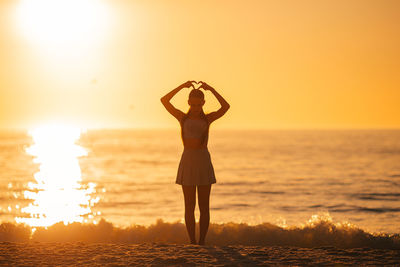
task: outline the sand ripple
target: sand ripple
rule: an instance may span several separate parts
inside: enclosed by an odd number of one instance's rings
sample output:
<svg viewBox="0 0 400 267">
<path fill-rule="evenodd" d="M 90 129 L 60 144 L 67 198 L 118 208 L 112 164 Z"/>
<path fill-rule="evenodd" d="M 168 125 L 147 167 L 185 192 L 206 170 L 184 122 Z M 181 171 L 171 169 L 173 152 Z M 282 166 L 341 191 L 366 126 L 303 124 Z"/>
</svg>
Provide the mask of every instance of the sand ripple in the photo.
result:
<svg viewBox="0 0 400 267">
<path fill-rule="evenodd" d="M 7 266 L 43 266 L 62 265 L 99 266 L 124 266 L 135 265 L 144 266 L 148 265 L 155 266 L 191 266 L 195 265 L 230 266 L 292 265 L 361 265 L 368 266 L 385 264 L 394 266 L 400 264 L 400 251 L 368 248 L 340 249 L 333 247 L 323 247 L 315 248 L 248 246 L 206 246 L 175 244 L 155 243 L 129 244 L 86 243 L 80 242 L 67 243 L 55 242 L 28 242 L 24 243 L 0 242 L 0 264 Z"/>
</svg>

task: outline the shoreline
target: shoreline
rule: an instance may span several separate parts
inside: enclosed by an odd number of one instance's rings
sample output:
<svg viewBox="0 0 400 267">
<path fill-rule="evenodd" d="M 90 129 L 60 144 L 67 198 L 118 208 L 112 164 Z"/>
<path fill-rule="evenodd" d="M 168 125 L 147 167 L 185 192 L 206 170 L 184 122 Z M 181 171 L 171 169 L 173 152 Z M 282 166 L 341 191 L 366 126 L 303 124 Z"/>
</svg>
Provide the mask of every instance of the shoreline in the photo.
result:
<svg viewBox="0 0 400 267">
<path fill-rule="evenodd" d="M 260 246 L 264 247 L 283 246 L 304 248 L 325 247 L 333 247 L 341 249 L 350 249 L 363 248 L 393 250 L 400 250 L 400 234 L 372 234 L 354 225 L 343 223 L 335 223 L 328 217 L 316 217 L 305 226 L 282 227 L 274 224 L 266 223 L 255 225 L 249 225 L 245 223 L 230 223 L 220 224 L 210 223 L 206 239 L 206 245 L 215 246 Z M 77 223 L 65 224 L 60 222 L 48 227 L 31 227 L 25 224 L 5 223 L 0 223 L 0 242 L 56 242 L 61 243 L 76 242 L 122 244 L 140 244 L 152 242 L 184 245 L 189 243 L 185 225 L 179 222 L 171 223 L 158 219 L 156 223 L 149 226 L 133 225 L 123 228 L 118 227 L 102 218 L 97 224 L 83 223 Z"/>
</svg>

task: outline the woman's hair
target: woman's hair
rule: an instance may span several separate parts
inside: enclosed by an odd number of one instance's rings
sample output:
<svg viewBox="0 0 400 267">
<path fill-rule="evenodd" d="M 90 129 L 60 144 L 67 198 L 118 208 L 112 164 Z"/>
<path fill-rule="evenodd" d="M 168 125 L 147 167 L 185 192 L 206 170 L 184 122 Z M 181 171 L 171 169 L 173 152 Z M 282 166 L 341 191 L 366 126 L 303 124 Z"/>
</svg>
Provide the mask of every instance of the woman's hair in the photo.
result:
<svg viewBox="0 0 400 267">
<path fill-rule="evenodd" d="M 201 90 L 197 89 L 192 89 L 190 93 L 189 94 L 189 98 L 196 97 L 196 98 L 200 98 L 204 100 L 204 94 Z M 207 124 L 207 128 L 205 132 L 202 137 L 202 143 L 204 143 L 208 134 L 209 128 L 209 124 L 205 114 L 203 110 L 201 110 L 200 116 Z M 184 142 L 183 133 L 183 128 L 185 120 L 187 119 L 189 115 L 191 110 L 189 108 L 188 112 L 183 116 L 180 122 L 181 126 L 181 137 L 183 142 Z"/>
<path fill-rule="evenodd" d="M 189 98 L 195 97 L 198 98 L 204 99 L 204 93 L 199 89 L 192 89 L 190 93 L 189 94 Z"/>
</svg>

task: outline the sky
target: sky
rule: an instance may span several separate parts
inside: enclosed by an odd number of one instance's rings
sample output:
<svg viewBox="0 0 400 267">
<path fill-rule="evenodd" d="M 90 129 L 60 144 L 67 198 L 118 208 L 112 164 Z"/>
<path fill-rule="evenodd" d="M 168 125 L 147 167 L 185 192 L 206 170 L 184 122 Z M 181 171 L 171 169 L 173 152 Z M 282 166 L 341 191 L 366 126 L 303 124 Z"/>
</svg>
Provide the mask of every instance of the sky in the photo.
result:
<svg viewBox="0 0 400 267">
<path fill-rule="evenodd" d="M 176 120 L 165 110 L 160 101 L 161 97 L 187 80 L 205 81 L 216 89 L 232 106 L 225 116 L 214 123 L 219 129 L 267 129 L 396 128 L 400 128 L 400 16 L 400 1 L 338 0 L 273 1 L 215 0 L 192 1 L 186 0 L 151 1 L 121 0 L 0 0 L 0 128 L 30 128 L 49 123 L 66 123 L 85 128 L 172 128 L 178 126 Z M 188 111 L 187 98 L 190 89 L 183 89 L 171 102 L 181 110 Z M 205 112 L 218 110 L 218 103 L 210 92 L 206 92 Z"/>
</svg>

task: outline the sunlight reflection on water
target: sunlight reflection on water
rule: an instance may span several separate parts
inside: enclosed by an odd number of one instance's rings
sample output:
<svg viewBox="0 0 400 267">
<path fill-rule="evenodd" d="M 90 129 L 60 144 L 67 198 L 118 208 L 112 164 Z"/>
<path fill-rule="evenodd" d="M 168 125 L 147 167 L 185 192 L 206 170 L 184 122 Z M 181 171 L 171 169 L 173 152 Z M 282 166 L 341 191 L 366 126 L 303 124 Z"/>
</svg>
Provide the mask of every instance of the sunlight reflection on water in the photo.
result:
<svg viewBox="0 0 400 267">
<path fill-rule="evenodd" d="M 61 125 L 48 125 L 28 131 L 33 138 L 34 144 L 26 149 L 27 153 L 35 157 L 33 162 L 40 165 L 39 170 L 34 176 L 35 182 L 29 182 L 28 185 L 29 190 L 24 191 L 24 197 L 34 201 L 20 211 L 25 213 L 30 217 L 15 217 L 16 222 L 22 222 L 32 226 L 49 226 L 58 222 L 64 222 L 64 224 L 75 222 L 87 222 L 87 218 L 92 219 L 94 215 L 91 210 L 91 206 L 98 202 L 100 198 L 91 198 L 91 194 L 96 192 L 96 183 L 89 183 L 85 185 L 81 183 L 82 179 L 78 157 L 87 156 L 86 150 L 75 143 L 80 138 L 81 130 L 78 128 Z"/>
</svg>

